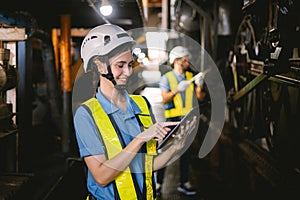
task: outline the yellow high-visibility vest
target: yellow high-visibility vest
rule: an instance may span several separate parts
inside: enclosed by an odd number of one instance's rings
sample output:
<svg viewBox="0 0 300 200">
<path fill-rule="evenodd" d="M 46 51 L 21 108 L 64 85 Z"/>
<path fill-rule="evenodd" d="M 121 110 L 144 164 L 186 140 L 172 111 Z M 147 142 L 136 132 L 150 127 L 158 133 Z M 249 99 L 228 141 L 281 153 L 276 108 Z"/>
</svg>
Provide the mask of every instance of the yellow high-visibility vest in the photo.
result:
<svg viewBox="0 0 300 200">
<path fill-rule="evenodd" d="M 193 98 L 194 84 L 190 84 L 188 88 L 186 89 L 185 94 L 185 104 L 183 107 L 183 102 L 182 97 L 180 93 L 177 93 L 173 99 L 174 108 L 171 108 L 167 110 L 165 110 L 164 115 L 165 113 L 165 118 L 170 118 L 183 116 L 187 114 L 192 109 L 193 103 Z M 175 75 L 173 71 L 169 71 L 171 72 L 167 72 L 166 75 L 168 79 L 171 91 L 177 90 L 178 82 Z M 190 80 L 193 76 L 194 75 L 190 72 L 185 72 L 186 78 L 186 80 Z"/>
<path fill-rule="evenodd" d="M 108 159 L 112 158 L 123 150 L 122 146 L 115 129 L 107 114 L 105 112 L 96 98 L 92 98 L 82 103 L 87 106 L 91 112 L 93 118 L 101 134 L 106 150 Z M 136 189 L 139 189 L 135 188 L 131 172 L 128 166 L 123 172 L 116 177 L 115 182 L 118 193 L 121 200 L 138 200 Z M 147 200 L 154 200 L 155 196 L 153 189 L 153 185 L 152 181 L 153 175 L 153 156 L 156 155 L 156 148 L 157 142 L 153 139 L 146 143 L 146 148 L 147 152 L 145 155 L 145 176 L 146 194 L 144 194 Z M 142 112 L 138 115 L 138 119 L 145 129 L 149 128 L 153 124 L 148 107 L 147 103 L 144 98 L 140 95 L 130 95 L 131 97 L 139 107 Z"/>
</svg>

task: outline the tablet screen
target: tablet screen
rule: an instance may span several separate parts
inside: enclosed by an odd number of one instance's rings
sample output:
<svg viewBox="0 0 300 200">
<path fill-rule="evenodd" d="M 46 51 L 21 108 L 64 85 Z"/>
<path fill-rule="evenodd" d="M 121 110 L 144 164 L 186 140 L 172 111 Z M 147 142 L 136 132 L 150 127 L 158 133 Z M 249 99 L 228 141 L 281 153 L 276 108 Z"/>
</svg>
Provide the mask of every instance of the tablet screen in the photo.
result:
<svg viewBox="0 0 300 200">
<path fill-rule="evenodd" d="M 169 145 L 171 145 L 174 138 L 178 133 L 178 131 L 181 126 L 185 126 L 188 121 L 192 121 L 196 116 L 197 120 L 196 121 L 197 123 L 194 127 L 193 125 L 193 129 L 188 131 L 181 136 L 183 137 L 187 137 L 189 136 L 191 132 L 196 131 L 194 130 L 198 128 L 199 118 L 198 120 L 199 112 L 199 106 L 195 107 L 180 121 L 180 123 L 175 126 L 170 126 L 171 130 L 162 141 L 158 143 L 157 149 L 165 149 L 169 147 Z"/>
</svg>

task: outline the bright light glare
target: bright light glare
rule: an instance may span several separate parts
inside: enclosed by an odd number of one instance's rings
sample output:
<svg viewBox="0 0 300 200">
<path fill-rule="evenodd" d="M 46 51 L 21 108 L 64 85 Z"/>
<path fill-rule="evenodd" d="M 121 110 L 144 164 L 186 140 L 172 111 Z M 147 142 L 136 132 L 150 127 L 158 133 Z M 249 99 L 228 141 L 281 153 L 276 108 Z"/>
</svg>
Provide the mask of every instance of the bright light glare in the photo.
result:
<svg viewBox="0 0 300 200">
<path fill-rule="evenodd" d="M 139 48 L 135 48 L 134 47 L 133 52 L 137 57 L 141 52 L 141 49 Z"/>
<path fill-rule="evenodd" d="M 100 7 L 100 11 L 102 15 L 107 16 L 108 16 L 112 13 L 113 9 L 111 5 L 104 5 Z"/>
<path fill-rule="evenodd" d="M 139 53 L 138 56 L 139 59 L 142 59 L 146 57 L 145 53 L 141 52 L 143 53 Z"/>
</svg>

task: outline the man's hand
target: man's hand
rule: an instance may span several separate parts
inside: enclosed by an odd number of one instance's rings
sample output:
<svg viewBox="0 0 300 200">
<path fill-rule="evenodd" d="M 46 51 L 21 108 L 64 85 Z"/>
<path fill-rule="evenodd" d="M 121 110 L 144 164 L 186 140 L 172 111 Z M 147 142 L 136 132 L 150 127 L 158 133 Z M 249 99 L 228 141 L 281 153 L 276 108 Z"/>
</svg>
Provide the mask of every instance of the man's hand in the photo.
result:
<svg viewBox="0 0 300 200">
<path fill-rule="evenodd" d="M 194 82 L 195 82 L 195 83 L 198 87 L 202 87 L 204 83 L 204 73 L 200 72 L 197 76 L 197 77 Z"/>
<path fill-rule="evenodd" d="M 178 84 L 177 89 L 178 92 L 182 92 L 186 90 L 191 83 L 191 82 L 184 80 L 182 81 Z"/>
</svg>

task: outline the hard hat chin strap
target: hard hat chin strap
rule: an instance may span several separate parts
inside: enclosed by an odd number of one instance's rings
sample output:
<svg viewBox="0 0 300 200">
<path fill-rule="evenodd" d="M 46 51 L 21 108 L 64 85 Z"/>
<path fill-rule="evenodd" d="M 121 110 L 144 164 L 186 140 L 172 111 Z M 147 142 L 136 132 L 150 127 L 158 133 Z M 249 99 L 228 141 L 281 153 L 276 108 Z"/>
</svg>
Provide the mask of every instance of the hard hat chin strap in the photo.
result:
<svg viewBox="0 0 300 200">
<path fill-rule="evenodd" d="M 126 89 L 127 87 L 127 85 L 118 85 L 113 77 L 113 74 L 110 72 L 107 73 L 109 74 L 102 74 L 100 75 L 106 78 L 111 81 L 114 85 L 114 86 L 116 89 L 121 91 Z"/>
<path fill-rule="evenodd" d="M 116 86 L 116 81 L 114 80 L 113 73 L 112 73 L 109 61 L 109 58 L 108 60 L 107 56 L 105 60 L 108 72 L 107 74 L 101 74 L 101 76 L 106 78 L 112 82 L 114 86 L 115 84 Z"/>
<path fill-rule="evenodd" d="M 107 74 L 101 74 L 101 77 L 102 75 L 105 79 L 106 78 L 112 82 L 114 86 L 117 90 L 124 91 L 127 87 L 127 85 L 118 85 L 115 80 L 113 76 L 113 73 L 112 73 L 110 65 L 109 60 L 110 59 L 106 58 L 106 64 L 108 72 Z"/>
<path fill-rule="evenodd" d="M 117 84 L 116 83 L 115 88 L 120 91 L 122 90 L 125 90 L 127 87 L 127 85 L 124 85 Z"/>
<path fill-rule="evenodd" d="M 113 75 L 111 72 L 108 72 L 108 74 L 101 74 L 101 76 L 106 78 L 111 81 L 114 85 L 116 85 L 116 81 L 114 80 Z"/>
</svg>

